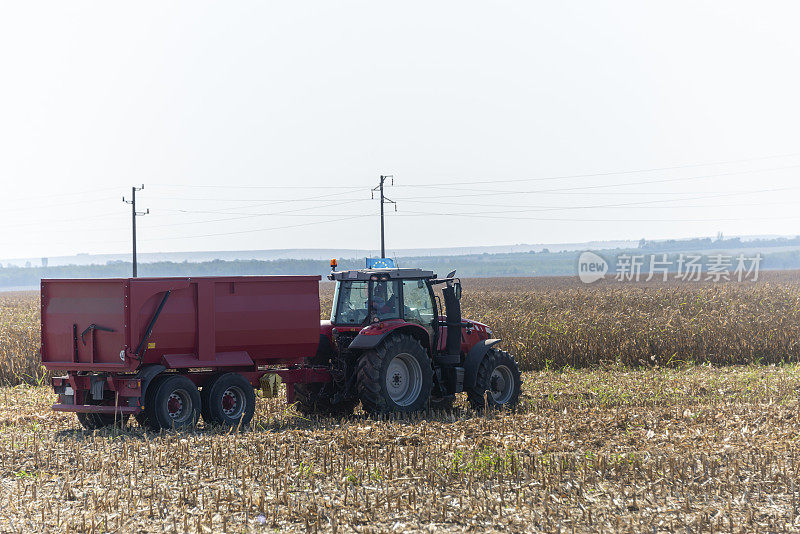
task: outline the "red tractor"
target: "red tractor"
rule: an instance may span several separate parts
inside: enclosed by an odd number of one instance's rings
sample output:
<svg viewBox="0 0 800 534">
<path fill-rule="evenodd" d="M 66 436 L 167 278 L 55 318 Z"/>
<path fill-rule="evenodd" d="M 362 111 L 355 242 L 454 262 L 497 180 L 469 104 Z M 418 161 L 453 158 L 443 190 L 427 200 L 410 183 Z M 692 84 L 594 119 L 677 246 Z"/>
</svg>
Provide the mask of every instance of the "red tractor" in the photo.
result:
<svg viewBox="0 0 800 534">
<path fill-rule="evenodd" d="M 500 340 L 491 338 L 492 331 L 483 323 L 462 319 L 460 306 L 461 284 L 454 271 L 445 278 L 437 278 L 434 272 L 418 269 L 391 268 L 331 272 L 329 279 L 337 281 L 330 321 L 323 321 L 319 349 L 308 364 L 330 369 L 333 381 L 326 383 L 296 384 L 295 394 L 299 409 L 307 413 L 349 414 L 359 402 L 370 413 L 411 412 L 428 408 L 449 409 L 458 393 L 465 391 L 473 408 L 496 407 L 514 408 L 518 404 L 521 388 L 521 376 L 517 363 L 511 354 L 496 347 Z M 433 289 L 442 285 L 443 308 Z"/>
<path fill-rule="evenodd" d="M 111 425 L 134 415 L 141 425 L 154 429 L 192 427 L 201 416 L 208 425 L 247 426 L 254 414 L 256 386 L 273 395 L 278 376 L 286 386 L 287 401 L 306 413 L 347 415 L 360 403 L 368 413 L 414 412 L 430 408 L 447 409 L 459 392 L 465 391 L 473 408 L 517 406 L 522 381 L 515 358 L 499 348 L 487 325 L 462 319 L 460 308 L 461 283 L 453 274 L 441 279 L 429 270 L 391 268 L 333 272 L 328 278 L 337 281 L 331 319 L 320 324 L 319 276 L 263 276 L 42 280 L 41 353 L 46 369 L 66 373 L 51 380 L 59 399 L 54 410 L 77 413 L 79 421 L 89 430 Z M 444 308 L 433 289 L 441 285 Z"/>
</svg>

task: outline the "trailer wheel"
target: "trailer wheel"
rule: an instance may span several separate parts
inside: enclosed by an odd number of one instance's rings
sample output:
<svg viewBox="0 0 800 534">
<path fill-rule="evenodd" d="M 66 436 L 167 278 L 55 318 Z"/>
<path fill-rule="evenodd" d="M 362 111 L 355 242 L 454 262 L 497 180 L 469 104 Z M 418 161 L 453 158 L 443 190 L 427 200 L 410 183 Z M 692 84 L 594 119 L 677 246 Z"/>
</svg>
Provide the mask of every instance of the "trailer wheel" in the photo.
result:
<svg viewBox="0 0 800 534">
<path fill-rule="evenodd" d="M 113 414 L 88 413 L 78 412 L 77 415 L 78 420 L 85 429 L 90 431 L 100 429 L 114 425 L 115 421 Z M 118 423 L 123 427 L 124 427 L 127 421 L 129 414 L 117 414 L 116 421 Z"/>
<path fill-rule="evenodd" d="M 305 384 L 295 383 L 294 388 L 296 406 L 299 411 L 306 415 L 314 415 L 314 414 L 338 417 L 344 417 L 352 414 L 355 408 L 358 403 L 358 399 L 346 398 L 336 403 L 332 402 L 333 394 L 328 391 L 328 383 L 317 383 Z"/>
<path fill-rule="evenodd" d="M 467 395 L 473 409 L 480 411 L 487 407 L 495 409 L 504 408 L 514 410 L 518 404 L 521 391 L 521 375 L 516 361 L 508 352 L 496 349 L 490 349 L 484 357 L 478 369 L 475 387 L 468 390 Z"/>
<path fill-rule="evenodd" d="M 357 370 L 357 384 L 359 394 L 364 410 L 370 413 L 413 412 L 424 410 L 428 404 L 433 382 L 433 372 L 430 358 L 419 341 L 409 335 L 399 334 L 391 336 L 375 349 L 367 351 L 360 357 Z"/>
<path fill-rule="evenodd" d="M 169 377 L 171 375 L 164 374 L 160 374 L 152 378 L 145 391 L 144 399 L 142 400 L 143 410 L 134 416 L 137 422 L 143 429 L 149 429 L 155 432 L 159 431 L 161 427 L 153 414 L 154 400 L 154 395 L 161 381 Z"/>
<path fill-rule="evenodd" d="M 149 424 L 153 430 L 164 429 L 176 429 L 194 426 L 199 418 L 201 401 L 199 392 L 193 382 L 185 376 L 175 374 L 171 375 L 165 375 L 150 385 L 153 389 L 152 396 L 147 395 L 148 399 L 145 408 Z"/>
<path fill-rule="evenodd" d="M 100 429 L 115 425 L 115 418 L 114 414 L 91 413 L 83 412 L 78 412 L 77 415 L 78 420 L 85 429 L 90 431 Z M 118 413 L 116 416 L 116 422 L 122 427 L 124 427 L 130 414 L 124 414 Z M 102 400 L 96 401 L 92 399 L 88 399 L 86 404 L 99 405 L 103 402 Z"/>
<path fill-rule="evenodd" d="M 255 393 L 253 387 L 245 377 L 240 374 L 231 372 L 219 375 L 208 382 L 203 386 L 201 395 L 203 404 L 202 411 L 204 421 L 208 425 L 220 425 L 228 427 L 246 427 L 250 422 L 255 412 Z"/>
</svg>

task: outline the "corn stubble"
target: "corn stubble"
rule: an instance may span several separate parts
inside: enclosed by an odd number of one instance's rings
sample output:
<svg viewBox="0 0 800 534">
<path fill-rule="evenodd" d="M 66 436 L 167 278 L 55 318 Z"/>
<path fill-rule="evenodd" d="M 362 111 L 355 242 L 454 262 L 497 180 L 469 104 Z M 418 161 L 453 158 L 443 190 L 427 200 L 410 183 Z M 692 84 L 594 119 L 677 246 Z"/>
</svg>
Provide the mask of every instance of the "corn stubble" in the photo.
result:
<svg viewBox="0 0 800 534">
<path fill-rule="evenodd" d="M 49 411 L 54 397 L 47 388 L 27 385 L 45 377 L 38 364 L 38 297 L 31 293 L 0 296 L 0 380 L 9 385 L 0 388 L 0 532 L 225 532 L 298 531 L 363 532 L 390 531 L 705 532 L 800 531 L 798 481 L 800 458 L 798 419 L 800 368 L 797 364 L 727 366 L 691 365 L 687 362 L 739 363 L 796 361 L 798 348 L 798 286 L 795 273 L 769 273 L 756 284 L 643 284 L 627 286 L 606 282 L 590 287 L 565 279 L 465 280 L 463 316 L 487 322 L 527 369 L 521 406 L 517 413 L 474 414 L 460 399 L 455 412 L 404 419 L 369 419 L 359 412 L 348 420 L 303 418 L 279 399 L 260 399 L 251 430 L 241 433 L 201 428 L 191 432 L 148 434 L 137 426 L 86 433 L 72 415 Z M 330 285 L 322 288 L 324 304 L 330 306 Z"/>
<path fill-rule="evenodd" d="M 240 433 L 200 428 L 192 432 L 149 434 L 134 426 L 88 433 L 80 430 L 73 416 L 48 411 L 53 396 L 43 386 L 2 387 L 4 403 L 0 419 L 0 530 L 11 532 L 207 532 L 292 531 L 369 532 L 393 530 L 595 532 L 735 532 L 800 530 L 796 482 L 800 468 L 797 423 L 800 366 L 697 367 L 682 369 L 563 371 L 527 372 L 522 408 L 514 414 L 475 415 L 462 406 L 456 412 L 402 420 L 376 420 L 357 415 L 347 420 L 303 419 L 276 399 L 261 399 L 252 430 Z"/>
</svg>

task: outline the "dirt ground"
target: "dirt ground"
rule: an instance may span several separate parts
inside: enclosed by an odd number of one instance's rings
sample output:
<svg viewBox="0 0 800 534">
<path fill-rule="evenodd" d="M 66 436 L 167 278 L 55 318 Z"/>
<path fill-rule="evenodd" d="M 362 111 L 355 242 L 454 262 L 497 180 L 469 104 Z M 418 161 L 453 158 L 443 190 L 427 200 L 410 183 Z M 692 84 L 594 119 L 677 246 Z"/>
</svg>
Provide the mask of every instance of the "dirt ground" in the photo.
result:
<svg viewBox="0 0 800 534">
<path fill-rule="evenodd" d="M 44 387 L 19 386 L 0 389 L 0 529 L 5 532 L 256 532 L 287 531 L 380 532 L 390 531 L 699 532 L 799 531 L 797 481 L 800 466 L 798 412 L 800 366 L 705 367 L 694 366 L 681 369 L 628 370 L 617 368 L 525 374 L 523 405 L 516 414 L 479 415 L 462 406 L 454 412 L 397 420 L 374 420 L 359 414 L 348 420 L 305 419 L 276 399 L 260 399 L 253 428 L 242 433 L 200 428 L 192 432 L 144 433 L 132 420 L 124 430 L 82 431 L 73 415 L 50 412 L 53 395 Z"/>
</svg>

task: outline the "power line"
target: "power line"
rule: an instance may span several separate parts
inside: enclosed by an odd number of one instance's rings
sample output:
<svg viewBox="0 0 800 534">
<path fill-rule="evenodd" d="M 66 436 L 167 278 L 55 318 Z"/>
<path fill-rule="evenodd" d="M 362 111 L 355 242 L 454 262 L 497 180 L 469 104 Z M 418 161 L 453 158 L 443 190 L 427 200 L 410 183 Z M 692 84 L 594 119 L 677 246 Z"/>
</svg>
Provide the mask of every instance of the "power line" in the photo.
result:
<svg viewBox="0 0 800 534">
<path fill-rule="evenodd" d="M 756 194 L 800 189 L 800 186 L 792 187 L 775 188 L 725 193 L 704 195 L 677 199 L 665 199 L 609 204 L 558 207 L 537 205 L 533 206 L 502 204 L 469 203 L 423 200 L 408 200 L 409 202 L 427 204 L 467 206 L 496 207 L 503 208 L 507 213 L 515 210 L 508 211 L 508 208 L 527 208 L 515 211 L 519 212 L 544 211 L 553 211 L 610 208 L 644 206 L 653 207 L 652 204 L 721 198 L 751 194 Z M 674 209 L 697 207 L 695 206 L 679 206 L 669 206 Z M 493 212 L 471 212 L 474 214 L 489 213 Z M 714 205 L 709 205 L 705 207 L 714 207 Z"/>
<path fill-rule="evenodd" d="M 568 218 L 521 217 L 516 216 L 490 215 L 483 214 L 481 218 L 512 220 L 528 220 L 562 222 L 716 222 L 768 220 L 783 220 L 800 219 L 800 215 L 794 216 L 764 217 L 744 217 L 722 218 L 664 218 L 660 219 L 648 218 L 585 218 L 577 219 L 572 217 Z M 392 215 L 395 217 L 416 216 L 475 217 L 476 213 L 441 213 L 410 211 L 405 211 L 401 214 Z"/>
<path fill-rule="evenodd" d="M 119 197 L 114 196 L 105 197 L 94 199 L 87 199 L 68 202 L 61 202 L 53 204 L 42 205 L 30 207 L 32 206 L 13 208 L 3 208 L 3 213 L 24 211 L 29 212 L 32 210 L 45 210 L 51 208 L 59 208 L 67 206 L 105 202 Z M 14 200 L 14 203 L 17 204 L 22 201 Z"/>
<path fill-rule="evenodd" d="M 297 212 L 319 209 L 318 205 L 310 207 L 302 208 L 271 213 L 243 214 L 236 217 L 213 219 L 197 221 L 165 224 L 148 226 L 148 228 L 159 228 L 175 226 L 190 225 L 229 221 L 236 220 L 254 218 L 268 216 L 291 216 Z M 324 206 L 326 208 L 351 204 L 368 200 L 369 199 L 357 199 Z M 323 214 L 303 214 L 300 216 L 324 216 L 328 217 L 337 215 Z"/>
<path fill-rule="evenodd" d="M 202 211 L 196 210 L 161 210 L 164 211 L 175 211 L 187 213 L 226 213 L 232 210 L 255 208 L 293 202 L 311 202 L 315 201 L 326 202 L 336 202 L 341 199 L 327 200 L 331 197 L 339 196 L 353 192 L 351 191 L 342 191 L 340 192 L 294 199 L 269 200 L 261 199 L 237 199 L 234 201 L 242 201 L 259 202 L 248 206 L 239 206 L 226 208 L 222 208 L 218 210 L 206 210 Z M 194 200 L 178 197 L 161 197 L 161 199 L 186 200 Z M 214 199 L 217 201 L 224 201 L 227 199 Z M 204 200 L 213 200 L 211 199 L 201 199 Z"/>
<path fill-rule="evenodd" d="M 245 185 L 201 184 L 154 184 L 155 187 L 172 188 L 212 188 L 235 189 L 307 189 L 312 186 L 314 189 L 334 189 L 338 190 L 345 189 L 363 189 L 363 185 L 355 185 L 349 186 L 337 185 L 323 186 L 317 185 L 311 186 L 291 185 Z"/>
<path fill-rule="evenodd" d="M 684 164 L 630 170 L 612 171 L 527 178 L 481 180 L 448 182 L 443 185 L 469 185 L 541 181 L 634 174 L 693 168 L 727 165 L 800 156 L 800 152 L 788 153 L 711 162 Z M 234 189 L 306 189 L 311 186 L 317 189 L 363 189 L 362 185 L 301 186 L 297 185 L 241 185 L 219 184 L 153 184 L 157 187 L 172 188 L 211 188 Z M 422 187 L 436 187 L 436 184 L 405 184 L 396 186 L 413 188 Z"/>
<path fill-rule="evenodd" d="M 722 173 L 676 178 L 672 178 L 652 180 L 646 180 L 631 182 L 620 182 L 612 184 L 598 184 L 551 189 L 531 190 L 505 190 L 501 191 L 482 189 L 471 189 L 459 188 L 460 191 L 474 191 L 477 193 L 471 194 L 464 194 L 448 195 L 448 198 L 473 197 L 476 196 L 490 196 L 514 194 L 544 194 L 556 192 L 564 192 L 583 191 L 616 187 L 624 187 L 638 185 L 644 185 L 662 183 L 670 183 L 686 181 L 690 181 L 735 175 L 748 174 L 755 172 L 770 172 L 780 170 L 785 170 L 795 168 L 800 168 L 800 164 L 794 165 L 770 168 L 766 169 L 758 169 L 742 171 L 734 171 Z M 429 198 L 429 196 L 422 197 L 406 197 L 398 198 L 398 200 L 412 200 Z M 432 188 L 450 190 L 450 187 L 436 186 L 429 186 Z"/>
<path fill-rule="evenodd" d="M 46 221 L 39 220 L 32 222 L 3 225 L 3 229 L 11 228 L 32 227 L 44 226 L 49 227 L 47 231 L 53 231 L 53 223 L 63 223 L 78 222 L 86 220 L 93 220 L 111 218 L 111 216 L 118 215 L 118 212 L 109 212 L 103 214 L 67 219 L 58 219 Z"/>
<path fill-rule="evenodd" d="M 119 190 L 120 186 L 114 187 L 95 188 L 80 190 L 72 190 L 67 192 L 38 195 L 27 197 L 15 197 L 17 198 L 3 197 L 6 199 L 13 201 L 15 203 L 50 198 L 62 198 L 66 196 L 72 196 L 83 195 L 106 191 Z"/>
<path fill-rule="evenodd" d="M 206 237 L 222 236 L 243 234 L 284 229 L 330 223 L 367 217 L 372 217 L 371 213 L 364 215 L 358 215 L 323 221 L 319 221 L 282 226 L 262 228 L 238 231 L 203 234 L 199 235 L 169 237 L 146 239 L 143 241 L 156 241 L 182 239 L 190 239 Z"/>
<path fill-rule="evenodd" d="M 634 170 L 602 172 L 582 174 L 560 175 L 544 177 L 512 179 L 485 180 L 454 182 L 447 182 L 447 186 L 506 183 L 525 182 L 597 177 L 655 172 L 710 166 L 725 165 L 798 156 L 800 153 L 789 153 L 784 154 L 715 162 L 677 165 Z M 437 184 L 405 184 L 397 187 L 427 187 L 436 188 Z"/>
</svg>

